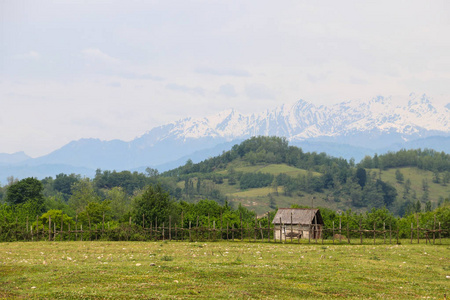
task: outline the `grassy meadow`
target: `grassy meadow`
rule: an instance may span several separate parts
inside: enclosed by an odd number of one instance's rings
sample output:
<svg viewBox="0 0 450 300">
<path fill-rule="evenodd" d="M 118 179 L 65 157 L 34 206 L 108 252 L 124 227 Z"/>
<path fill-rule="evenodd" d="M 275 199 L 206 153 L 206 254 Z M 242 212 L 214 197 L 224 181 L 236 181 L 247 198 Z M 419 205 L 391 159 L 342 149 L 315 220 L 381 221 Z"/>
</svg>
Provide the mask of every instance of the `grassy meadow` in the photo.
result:
<svg viewBox="0 0 450 300">
<path fill-rule="evenodd" d="M 445 240 L 443 245 L 410 244 L 406 241 L 399 245 L 291 244 L 236 242 L 51 242 L 0 243 L 0 298 L 11 299 L 210 299 L 419 299 L 444 299 L 444 294 L 450 294 L 450 241 Z"/>
</svg>

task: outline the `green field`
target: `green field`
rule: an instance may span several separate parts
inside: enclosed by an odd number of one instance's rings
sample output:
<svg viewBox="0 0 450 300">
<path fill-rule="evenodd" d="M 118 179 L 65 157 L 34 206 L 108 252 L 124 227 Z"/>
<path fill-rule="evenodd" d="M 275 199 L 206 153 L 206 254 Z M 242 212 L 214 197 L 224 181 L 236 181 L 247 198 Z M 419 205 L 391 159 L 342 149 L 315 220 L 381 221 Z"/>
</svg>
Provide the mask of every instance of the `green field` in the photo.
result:
<svg viewBox="0 0 450 300">
<path fill-rule="evenodd" d="M 251 243 L 247 242 L 217 242 L 199 243 L 177 242 L 52 242 L 0 243 L 0 298 L 13 299 L 209 299 L 357 299 L 442 299 L 450 293 L 450 252 L 449 241 L 445 240 L 443 245 L 408 244 L 406 240 L 400 245 L 344 245 Z"/>
<path fill-rule="evenodd" d="M 433 183 L 433 172 L 423 170 L 416 168 L 406 167 L 404 168 L 398 168 L 382 171 L 381 175 L 381 179 L 393 185 L 396 189 L 400 198 L 403 193 L 404 189 L 404 183 L 408 179 L 411 181 L 411 190 L 415 191 L 418 199 L 419 199 L 423 196 L 424 192 L 422 188 L 422 184 L 423 180 L 427 181 L 429 188 L 429 198 L 432 203 L 437 204 L 439 197 L 446 198 L 450 197 L 450 185 L 444 185 L 441 183 Z M 397 169 L 404 175 L 404 181 L 403 183 L 398 183 L 395 176 L 395 173 Z M 379 177 L 379 170 L 369 169 L 371 172 L 375 172 Z M 440 175 L 442 176 L 442 172 Z"/>
</svg>

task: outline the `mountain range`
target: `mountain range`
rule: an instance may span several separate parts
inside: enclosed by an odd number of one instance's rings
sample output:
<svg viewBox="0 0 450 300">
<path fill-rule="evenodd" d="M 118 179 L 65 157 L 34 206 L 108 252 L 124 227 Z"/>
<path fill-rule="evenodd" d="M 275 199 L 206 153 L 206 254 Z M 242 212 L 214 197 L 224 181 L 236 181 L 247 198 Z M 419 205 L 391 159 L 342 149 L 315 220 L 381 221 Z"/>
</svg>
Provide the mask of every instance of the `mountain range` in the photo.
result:
<svg viewBox="0 0 450 300">
<path fill-rule="evenodd" d="M 0 181 L 4 182 L 5 178 L 12 175 L 19 178 L 30 176 L 38 177 L 53 176 L 62 172 L 93 176 L 96 169 L 111 170 L 133 170 L 144 171 L 146 167 L 154 167 L 162 171 L 182 165 L 190 158 L 195 162 L 217 155 L 251 136 L 282 136 L 287 138 L 291 144 L 301 147 L 306 152 L 314 151 L 348 159 L 353 158 L 358 161 L 366 155 L 379 154 L 404 148 L 431 148 L 438 151 L 450 152 L 450 103 L 445 106 L 434 105 L 428 96 L 411 94 L 407 105 L 394 105 L 390 97 L 377 96 L 367 101 L 348 101 L 329 106 L 317 106 L 301 99 L 291 106 L 283 105 L 263 112 L 244 115 L 232 109 L 214 115 L 201 118 L 187 118 L 154 128 L 129 142 L 119 140 L 103 141 L 96 139 L 83 139 L 71 142 L 50 154 L 32 159 L 22 152 L 11 154 L 0 154 Z"/>
</svg>

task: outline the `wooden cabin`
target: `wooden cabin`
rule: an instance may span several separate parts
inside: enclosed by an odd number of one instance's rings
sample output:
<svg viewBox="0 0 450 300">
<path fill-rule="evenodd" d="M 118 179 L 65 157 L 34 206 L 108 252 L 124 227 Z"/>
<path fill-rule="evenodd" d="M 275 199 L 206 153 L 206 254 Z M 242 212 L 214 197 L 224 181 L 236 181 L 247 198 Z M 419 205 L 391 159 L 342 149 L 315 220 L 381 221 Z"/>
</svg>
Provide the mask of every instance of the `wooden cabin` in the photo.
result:
<svg viewBox="0 0 450 300">
<path fill-rule="evenodd" d="M 274 235 L 275 239 L 280 240 L 280 238 L 283 240 L 292 238 L 315 239 L 320 239 L 322 236 L 322 232 L 324 223 L 319 209 L 282 208 L 281 208 L 277 212 L 272 222 L 274 226 Z"/>
</svg>

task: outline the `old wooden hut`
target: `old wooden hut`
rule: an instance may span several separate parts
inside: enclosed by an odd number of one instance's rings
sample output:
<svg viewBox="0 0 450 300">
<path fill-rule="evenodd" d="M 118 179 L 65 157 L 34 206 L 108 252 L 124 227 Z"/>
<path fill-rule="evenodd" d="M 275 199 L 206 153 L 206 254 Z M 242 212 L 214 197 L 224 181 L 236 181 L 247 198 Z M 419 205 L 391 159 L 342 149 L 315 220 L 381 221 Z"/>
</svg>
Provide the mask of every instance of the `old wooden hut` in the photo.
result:
<svg viewBox="0 0 450 300">
<path fill-rule="evenodd" d="M 278 241 L 280 238 L 280 234 L 282 240 L 286 239 L 295 238 L 318 239 L 322 237 L 322 232 L 324 223 L 319 209 L 282 208 L 281 208 L 277 212 L 272 222 L 274 226 L 274 236 Z"/>
</svg>

